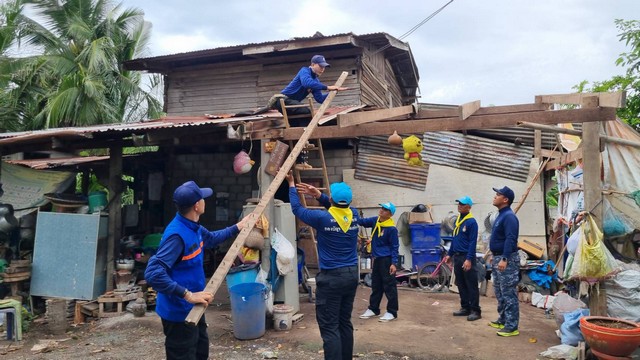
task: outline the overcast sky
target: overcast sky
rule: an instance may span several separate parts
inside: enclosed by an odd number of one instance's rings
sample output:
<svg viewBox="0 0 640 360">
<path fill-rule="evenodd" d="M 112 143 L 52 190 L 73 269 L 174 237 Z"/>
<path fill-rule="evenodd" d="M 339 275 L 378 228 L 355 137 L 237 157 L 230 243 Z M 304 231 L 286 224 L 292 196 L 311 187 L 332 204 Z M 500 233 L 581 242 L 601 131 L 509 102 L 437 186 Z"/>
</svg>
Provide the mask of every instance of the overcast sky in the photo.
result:
<svg viewBox="0 0 640 360">
<path fill-rule="evenodd" d="M 573 92 L 572 87 L 583 80 L 600 81 L 623 73 L 623 69 L 614 65 L 618 55 L 627 50 L 618 38 L 614 19 L 640 20 L 640 0 L 454 0 L 445 9 L 404 39 L 411 47 L 419 70 L 421 102 L 449 104 L 460 104 L 480 99 L 483 106 L 532 103 L 535 95 Z M 191 0 L 183 2 L 160 0 L 123 0 L 124 7 L 137 7 L 145 11 L 145 19 L 152 23 L 151 56 L 157 56 L 204 49 L 309 36 L 318 31 L 325 35 L 352 32 L 356 34 L 384 32 L 399 38 L 450 0 L 391 1 L 387 0 L 260 1 L 256 0 L 222 1 Z"/>
</svg>

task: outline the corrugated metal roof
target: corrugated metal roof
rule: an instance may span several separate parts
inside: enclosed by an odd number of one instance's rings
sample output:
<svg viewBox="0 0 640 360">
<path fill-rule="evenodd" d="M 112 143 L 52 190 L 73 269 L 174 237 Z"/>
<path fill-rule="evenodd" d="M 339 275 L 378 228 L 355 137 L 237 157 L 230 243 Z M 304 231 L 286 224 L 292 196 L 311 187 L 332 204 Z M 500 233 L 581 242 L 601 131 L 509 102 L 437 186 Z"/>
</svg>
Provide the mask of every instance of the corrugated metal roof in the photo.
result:
<svg viewBox="0 0 640 360">
<path fill-rule="evenodd" d="M 28 167 L 39 170 L 55 168 L 65 166 L 72 166 L 99 161 L 105 161 L 109 159 L 109 156 L 90 156 L 88 157 L 57 158 L 36 159 L 22 160 L 8 160 L 5 162 L 12 164 L 20 165 Z"/>
<path fill-rule="evenodd" d="M 422 167 L 409 166 L 403 158 L 404 152 L 401 146 L 392 146 L 387 143 L 388 136 L 370 136 L 360 138 L 359 145 L 359 151 L 356 162 L 355 178 L 379 183 L 392 185 L 419 190 L 424 190 L 426 186 L 428 174 L 428 166 Z M 425 153 L 422 152 L 423 158 Z"/>
<path fill-rule="evenodd" d="M 533 148 L 516 146 L 510 143 L 452 132 L 426 132 L 423 138 L 425 162 L 448 166 L 479 173 L 521 181 L 526 181 L 528 176 L 530 163 L 533 153 Z"/>
</svg>

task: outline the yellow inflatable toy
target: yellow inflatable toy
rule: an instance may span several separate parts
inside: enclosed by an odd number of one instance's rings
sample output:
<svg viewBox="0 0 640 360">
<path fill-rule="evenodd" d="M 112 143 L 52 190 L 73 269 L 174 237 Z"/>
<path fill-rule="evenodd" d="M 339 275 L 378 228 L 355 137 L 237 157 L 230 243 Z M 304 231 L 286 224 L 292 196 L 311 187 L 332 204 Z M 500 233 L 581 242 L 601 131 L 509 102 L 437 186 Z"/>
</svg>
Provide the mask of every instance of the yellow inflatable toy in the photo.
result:
<svg viewBox="0 0 640 360">
<path fill-rule="evenodd" d="M 412 135 L 402 140 L 402 144 L 404 151 L 404 158 L 407 162 L 408 165 L 415 166 L 424 166 L 424 162 L 422 161 L 421 152 L 423 148 L 422 142 L 419 138 L 414 135 Z"/>
</svg>

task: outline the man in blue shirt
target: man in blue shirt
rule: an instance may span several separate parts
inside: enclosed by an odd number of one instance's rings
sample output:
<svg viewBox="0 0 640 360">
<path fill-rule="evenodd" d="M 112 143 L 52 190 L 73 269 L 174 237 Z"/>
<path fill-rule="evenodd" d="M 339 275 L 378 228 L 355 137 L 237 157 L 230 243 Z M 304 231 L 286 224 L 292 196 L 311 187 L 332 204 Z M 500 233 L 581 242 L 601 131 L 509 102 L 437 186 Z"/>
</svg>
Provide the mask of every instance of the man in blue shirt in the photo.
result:
<svg viewBox="0 0 640 360">
<path fill-rule="evenodd" d="M 489 323 L 491 327 L 498 329 L 497 335 L 505 337 L 519 335 L 518 325 L 519 321 L 519 306 L 517 294 L 517 285 L 519 281 L 519 257 L 517 251 L 517 247 L 519 232 L 519 221 L 511 207 L 515 197 L 514 191 L 505 185 L 502 189 L 492 188 L 496 193 L 493 200 L 493 205 L 498 208 L 499 212 L 492 228 L 490 243 L 490 250 L 493 256 L 492 263 L 492 270 L 493 282 L 496 298 L 498 302 L 498 319 Z"/>
<path fill-rule="evenodd" d="M 357 224 L 365 227 L 373 228 L 371 243 L 371 247 L 373 262 L 371 277 L 372 281 L 372 291 L 368 308 L 359 318 L 366 319 L 380 315 L 380 303 L 384 293 L 387 298 L 387 312 L 378 320 L 381 322 L 387 322 L 397 319 L 398 305 L 398 297 L 396 280 L 395 276 L 399 245 L 398 236 L 398 231 L 392 219 L 396 209 L 395 205 L 390 202 L 380 204 L 378 216 L 366 218 L 360 218 Z"/>
<path fill-rule="evenodd" d="M 353 326 L 351 322 L 351 314 L 359 280 L 357 252 L 358 218 L 357 210 L 349 206 L 352 200 L 351 188 L 345 183 L 334 183 L 330 185 L 331 198 L 314 187 L 305 183 L 298 184 L 299 192 L 316 197 L 327 210 L 307 209 L 301 204 L 293 177 L 290 172 L 287 177 L 289 188 L 289 197 L 293 213 L 297 218 L 317 231 L 317 245 L 320 271 L 316 276 L 316 316 L 322 339 L 325 360 L 351 360 L 353 355 Z"/>
<path fill-rule="evenodd" d="M 205 291 L 205 275 L 203 266 L 204 254 L 203 249 L 213 247 L 238 234 L 247 222 L 247 216 L 235 225 L 216 231 L 209 231 L 198 223 L 200 217 L 205 211 L 205 199 L 213 194 L 212 188 L 201 188 L 193 181 L 189 181 L 176 188 L 172 199 L 176 205 L 177 213 L 164 232 L 157 253 L 150 258 L 145 273 L 146 282 L 157 291 L 156 310 L 162 321 L 165 343 L 166 358 L 170 360 L 183 359 L 188 360 L 207 359 L 209 352 L 209 340 L 207 332 L 207 326 L 204 315 L 195 327 L 186 324 L 185 319 L 195 304 L 208 305 L 213 299 L 213 293 Z"/>
<path fill-rule="evenodd" d="M 321 104 L 325 101 L 327 94 L 323 94 L 322 91 L 343 91 L 349 89 L 345 87 L 328 86 L 320 82 L 319 78 L 324 72 L 326 67 L 330 67 L 330 64 L 326 62 L 325 57 L 321 55 L 313 55 L 310 66 L 301 68 L 297 74 L 293 79 L 281 92 L 284 97 L 285 106 L 294 105 L 300 105 L 305 98 L 311 93 L 315 100 Z M 287 115 L 303 115 L 311 113 L 309 107 L 300 107 L 287 109 Z M 298 118 L 290 120 L 290 125 L 296 127 L 306 126 L 310 123 L 311 115 L 307 118 Z M 283 112 L 279 99 L 271 99 L 275 101 L 273 105 L 278 111 Z"/>
<path fill-rule="evenodd" d="M 461 309 L 453 313 L 453 316 L 466 316 L 468 321 L 474 321 L 481 318 L 481 309 L 479 303 L 478 277 L 476 267 L 476 248 L 478 233 L 478 225 L 470 210 L 474 201 L 468 196 L 464 196 L 456 200 L 459 214 L 456 220 L 453 232 L 453 239 L 445 261 L 448 262 L 453 258 L 453 268 L 461 302 Z"/>
</svg>

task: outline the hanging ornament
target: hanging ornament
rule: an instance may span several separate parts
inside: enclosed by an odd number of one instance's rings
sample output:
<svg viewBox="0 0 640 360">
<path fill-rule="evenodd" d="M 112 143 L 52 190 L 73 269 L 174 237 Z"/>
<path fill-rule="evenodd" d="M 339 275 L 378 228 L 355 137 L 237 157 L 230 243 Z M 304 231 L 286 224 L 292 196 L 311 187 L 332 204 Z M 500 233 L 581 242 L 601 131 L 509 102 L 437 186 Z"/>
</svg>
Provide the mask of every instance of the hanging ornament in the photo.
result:
<svg viewBox="0 0 640 360">
<path fill-rule="evenodd" d="M 252 167 L 255 163 L 255 161 L 251 160 L 248 154 L 242 149 L 234 158 L 233 169 L 236 174 L 244 174 L 250 171 Z"/>
<path fill-rule="evenodd" d="M 389 144 L 395 146 L 403 145 L 402 144 L 402 137 L 399 135 L 398 134 L 395 130 L 393 134 L 389 136 L 388 141 Z"/>
</svg>

